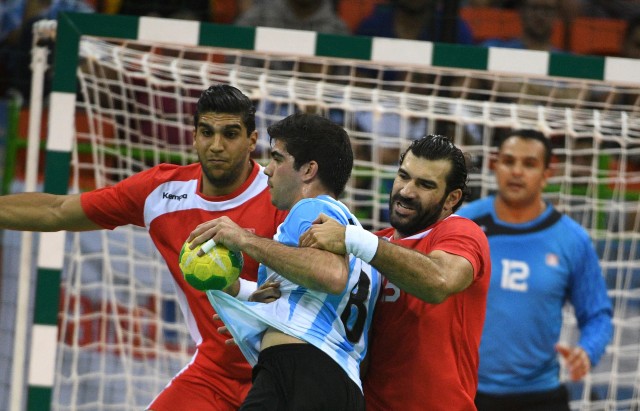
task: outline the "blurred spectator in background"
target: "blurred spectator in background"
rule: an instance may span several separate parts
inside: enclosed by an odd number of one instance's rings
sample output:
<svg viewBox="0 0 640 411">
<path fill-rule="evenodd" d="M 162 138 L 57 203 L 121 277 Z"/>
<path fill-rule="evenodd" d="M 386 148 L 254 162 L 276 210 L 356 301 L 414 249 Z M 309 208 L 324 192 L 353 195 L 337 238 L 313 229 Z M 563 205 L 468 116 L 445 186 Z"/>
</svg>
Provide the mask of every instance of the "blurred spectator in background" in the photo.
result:
<svg viewBox="0 0 640 411">
<path fill-rule="evenodd" d="M 628 20 L 624 35 L 623 41 L 621 49 L 621 56 L 623 57 L 640 59 L 640 14 L 635 15 L 635 16 Z"/>
<path fill-rule="evenodd" d="M 25 0 L 8 0 L 0 2 L 0 42 L 2 42 L 13 32 L 22 25 L 22 23 L 25 5 Z"/>
<path fill-rule="evenodd" d="M 456 24 L 456 43 L 463 44 L 473 44 L 473 38 L 471 30 L 467 23 L 458 17 L 454 22 L 445 21 L 439 1 L 435 0 L 391 0 L 388 4 L 383 3 L 376 5 L 372 14 L 364 19 L 356 29 L 355 34 L 361 35 L 405 39 L 431 41 L 442 41 L 442 34 L 446 24 Z"/>
<path fill-rule="evenodd" d="M 549 51 L 558 51 L 552 42 L 552 36 L 555 23 L 559 15 L 559 0 L 523 0 L 519 7 L 519 12 L 522 28 L 522 35 L 518 38 L 506 39 L 496 38 L 485 41 L 482 45 L 489 47 L 501 47 Z M 496 34 L 500 34 L 497 29 Z"/>
<path fill-rule="evenodd" d="M 640 0 L 582 0 L 582 14 L 586 16 L 593 17 L 624 19 L 640 14 Z"/>
<path fill-rule="evenodd" d="M 200 21 L 211 21 L 210 0 L 111 0 L 112 5 L 109 7 L 117 14 L 140 16 L 147 16 L 182 19 Z"/>
<path fill-rule="evenodd" d="M 30 65 L 31 57 L 31 50 L 33 43 L 33 26 L 36 21 L 43 19 L 55 19 L 60 12 L 66 11 L 88 13 L 94 11 L 93 7 L 83 0 L 43 0 L 33 1 L 19 0 L 13 1 L 9 0 L 0 6 L 0 62 L 4 67 L 0 69 L 0 95 L 5 95 L 11 93 L 19 93 L 27 103 L 30 95 L 31 73 Z"/>
<path fill-rule="evenodd" d="M 24 0 L 9 0 L 0 2 L 0 98 L 6 96 L 9 86 L 9 76 L 7 63 L 10 57 L 8 52 L 12 51 L 12 44 L 16 42 L 15 38 L 20 33 L 16 29 L 20 27 L 22 23 L 24 8 Z"/>
<path fill-rule="evenodd" d="M 329 0 L 273 0 L 257 2 L 238 17 L 235 24 L 239 26 L 249 26 L 254 27 L 259 26 L 313 31 L 322 33 L 337 34 L 349 34 L 348 26 L 336 14 L 333 2 Z"/>
</svg>

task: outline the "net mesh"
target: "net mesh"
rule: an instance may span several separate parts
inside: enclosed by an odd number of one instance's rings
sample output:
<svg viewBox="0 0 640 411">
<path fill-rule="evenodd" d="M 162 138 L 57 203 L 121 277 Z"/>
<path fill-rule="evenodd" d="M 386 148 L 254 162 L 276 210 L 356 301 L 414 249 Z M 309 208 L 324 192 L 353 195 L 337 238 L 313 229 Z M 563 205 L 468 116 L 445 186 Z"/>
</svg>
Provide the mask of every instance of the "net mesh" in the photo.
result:
<svg viewBox="0 0 640 411">
<path fill-rule="evenodd" d="M 597 81 L 502 75 L 490 72 L 430 67 L 403 67 L 339 59 L 270 55 L 243 50 L 177 46 L 83 36 L 78 74 L 80 89 L 76 110 L 77 139 L 72 158 L 73 190 L 81 191 L 110 185 L 159 162 L 185 164 L 196 161 L 192 148 L 192 114 L 199 93 L 213 83 L 228 83 L 241 89 L 255 101 L 259 143 L 255 159 L 266 162 L 268 153 L 267 125 L 297 110 L 321 114 L 343 125 L 351 136 L 356 158 L 353 174 L 342 200 L 353 209 L 365 226 L 375 230 L 386 226 L 389 188 L 397 167 L 399 154 L 411 140 L 425 134 L 446 134 L 469 154 L 471 198 L 487 195 L 496 188 L 491 169 L 497 139 L 513 128 L 534 128 L 543 131 L 554 143 L 553 173 L 544 197 L 585 227 L 595 243 L 614 307 L 614 337 L 601 362 L 583 383 L 571 384 L 572 409 L 628 409 L 640 406 L 640 216 L 640 89 Z M 108 232 L 69 234 L 62 289 L 54 410 L 118 410 L 143 408 L 189 360 L 194 348 L 181 315 L 170 275 L 144 229 L 124 227 Z M 568 306 L 562 340 L 575 342 L 578 334 Z"/>
</svg>

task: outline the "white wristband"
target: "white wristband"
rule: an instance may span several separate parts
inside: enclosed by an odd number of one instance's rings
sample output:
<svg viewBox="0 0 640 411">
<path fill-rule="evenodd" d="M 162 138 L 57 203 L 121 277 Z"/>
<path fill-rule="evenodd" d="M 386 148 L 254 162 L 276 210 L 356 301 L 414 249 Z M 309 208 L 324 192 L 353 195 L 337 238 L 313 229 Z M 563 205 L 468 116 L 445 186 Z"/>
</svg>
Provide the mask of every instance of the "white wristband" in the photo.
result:
<svg viewBox="0 0 640 411">
<path fill-rule="evenodd" d="M 239 286 L 240 286 L 237 296 L 236 294 L 236 299 L 243 301 L 248 301 L 250 296 L 257 290 L 257 282 L 246 280 L 242 278 L 239 278 Z"/>
<path fill-rule="evenodd" d="M 352 254 L 357 257 L 368 263 L 372 260 L 376 253 L 379 239 L 376 235 L 360 227 L 352 225 L 347 225 L 345 231 L 345 245 L 347 253 Z"/>
</svg>

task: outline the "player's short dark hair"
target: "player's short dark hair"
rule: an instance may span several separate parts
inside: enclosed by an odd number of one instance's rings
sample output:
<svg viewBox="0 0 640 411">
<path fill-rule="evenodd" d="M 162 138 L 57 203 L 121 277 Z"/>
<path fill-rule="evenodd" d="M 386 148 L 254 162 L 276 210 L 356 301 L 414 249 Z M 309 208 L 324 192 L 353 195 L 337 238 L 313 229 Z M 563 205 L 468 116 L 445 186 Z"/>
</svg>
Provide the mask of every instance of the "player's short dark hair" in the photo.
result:
<svg viewBox="0 0 640 411">
<path fill-rule="evenodd" d="M 342 127 L 321 116 L 304 113 L 295 113 L 269 126 L 267 131 L 270 137 L 270 142 L 275 139 L 284 142 L 287 151 L 294 159 L 294 166 L 296 170 L 310 161 L 316 161 L 318 165 L 318 173 L 320 181 L 337 197 L 341 195 L 350 177 L 353 164 L 353 152 L 348 134 Z"/>
<path fill-rule="evenodd" d="M 506 140 L 512 137 L 516 137 L 521 138 L 527 140 L 533 140 L 538 141 L 542 143 L 544 147 L 544 162 L 545 168 L 549 167 L 552 155 L 552 144 L 550 140 L 541 132 L 536 130 L 530 129 L 517 129 L 510 132 L 502 139 L 500 141 L 498 145 L 498 150 L 500 150 Z"/>
<path fill-rule="evenodd" d="M 247 134 L 251 134 L 255 129 L 255 109 L 251 100 L 238 89 L 232 86 L 224 84 L 217 84 L 211 86 L 202 92 L 196 104 L 196 110 L 194 114 L 194 126 L 197 127 L 199 120 L 201 114 L 213 112 L 214 113 L 220 113 L 235 114 L 240 116 L 247 130 Z"/>
<path fill-rule="evenodd" d="M 464 153 L 447 137 L 440 135 L 428 135 L 413 141 L 407 150 L 400 157 L 401 165 L 406 155 L 410 151 L 414 156 L 432 161 L 441 160 L 448 160 L 451 164 L 451 169 L 446 178 L 446 189 L 445 196 L 454 190 L 459 189 L 463 192 L 460 200 L 452 209 L 454 213 L 462 204 L 465 200 L 468 194 L 467 184 L 468 176 L 467 162 Z"/>
</svg>

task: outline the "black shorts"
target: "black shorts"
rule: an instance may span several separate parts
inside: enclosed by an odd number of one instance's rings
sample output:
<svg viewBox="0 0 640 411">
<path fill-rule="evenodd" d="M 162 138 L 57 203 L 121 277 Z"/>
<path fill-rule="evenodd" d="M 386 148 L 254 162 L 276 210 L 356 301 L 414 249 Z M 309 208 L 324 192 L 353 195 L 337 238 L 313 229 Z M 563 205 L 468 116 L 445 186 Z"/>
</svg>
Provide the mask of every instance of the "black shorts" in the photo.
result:
<svg viewBox="0 0 640 411">
<path fill-rule="evenodd" d="M 475 399 L 475 403 L 478 411 L 570 411 L 568 391 L 563 385 L 558 388 L 548 391 L 543 391 L 503 395 L 496 395 L 486 394 L 478 392 Z"/>
<path fill-rule="evenodd" d="M 259 354 L 258 361 L 253 370 L 253 385 L 240 409 L 241 411 L 256 410 L 265 411 L 269 410 L 278 411 L 290 410 L 301 411 L 313 410 L 360 411 L 365 409 L 363 393 L 358 386 L 337 363 L 322 351 L 310 344 L 285 344 L 267 348 Z"/>
</svg>

